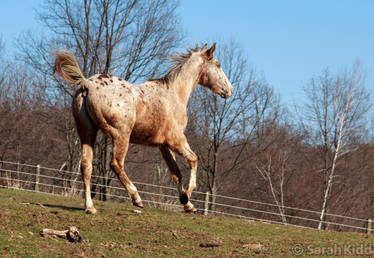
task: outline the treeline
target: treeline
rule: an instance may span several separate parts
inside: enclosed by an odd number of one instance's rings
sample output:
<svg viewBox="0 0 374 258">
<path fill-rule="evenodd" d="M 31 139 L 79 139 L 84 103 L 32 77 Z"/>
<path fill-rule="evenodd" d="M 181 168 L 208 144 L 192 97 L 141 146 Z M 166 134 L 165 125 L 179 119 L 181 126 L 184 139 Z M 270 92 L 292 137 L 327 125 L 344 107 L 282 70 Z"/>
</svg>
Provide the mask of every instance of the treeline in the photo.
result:
<svg viewBox="0 0 374 258">
<path fill-rule="evenodd" d="M 341 73 L 334 73 L 326 69 L 310 79 L 303 89 L 304 95 L 298 105 L 289 103 L 284 104 L 276 92 L 276 85 L 272 86 L 250 65 L 243 50 L 235 40 L 217 42 L 217 56 L 226 74 L 235 88 L 233 96 L 225 101 L 202 87 L 197 87 L 190 99 L 188 109 L 189 121 L 186 131 L 191 147 L 199 156 L 197 190 L 211 193 L 211 210 L 215 209 L 215 195 L 220 194 L 275 204 L 282 222 L 287 223 L 289 219 L 286 215 L 296 215 L 283 207 L 288 206 L 320 211 L 318 228 L 325 228 L 326 213 L 334 213 L 348 216 L 367 218 L 374 216 L 374 191 L 372 185 L 374 181 L 374 148 L 371 111 L 373 101 L 365 85 L 364 74 L 358 61 Z M 81 150 L 70 107 L 74 88 L 56 79 L 53 75 L 53 53 L 56 48 L 69 48 L 76 54 L 84 74 L 88 76 L 98 73 L 109 73 L 123 78 L 131 82 L 138 82 L 164 74 L 168 69 L 164 59 L 177 51 L 182 44 L 184 36 L 175 10 L 179 2 L 158 0 L 140 1 L 101 0 L 97 1 L 59 1 L 46 1 L 39 11 L 39 19 L 45 29 L 44 34 L 25 33 L 16 40 L 16 57 L 6 57 L 7 48 L 2 44 L 0 48 L 0 118 L 0 159 L 47 166 L 72 171 L 79 171 Z M 126 166 L 129 177 L 135 181 L 172 184 L 165 164 L 157 149 L 132 145 L 126 159 Z M 111 152 L 111 141 L 99 133 L 94 155 L 94 173 L 101 176 L 98 183 L 111 186 L 114 176 L 109 167 Z M 186 184 L 189 176 L 187 166 L 182 159 L 178 159 Z M 100 198 L 106 200 L 106 187 L 101 187 L 95 192 L 101 192 Z"/>
</svg>

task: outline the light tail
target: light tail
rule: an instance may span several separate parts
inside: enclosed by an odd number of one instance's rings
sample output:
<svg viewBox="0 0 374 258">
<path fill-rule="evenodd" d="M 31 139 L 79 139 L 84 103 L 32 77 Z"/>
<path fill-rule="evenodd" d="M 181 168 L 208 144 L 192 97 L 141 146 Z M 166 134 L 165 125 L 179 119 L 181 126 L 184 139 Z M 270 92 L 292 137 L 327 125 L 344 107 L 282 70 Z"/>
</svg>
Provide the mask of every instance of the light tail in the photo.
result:
<svg viewBox="0 0 374 258">
<path fill-rule="evenodd" d="M 84 76 L 73 53 L 71 51 L 67 50 L 59 50 L 55 55 L 55 62 L 54 73 L 58 73 L 64 80 L 72 84 L 82 85 L 80 86 L 85 87 L 86 87 L 88 82 Z"/>
</svg>

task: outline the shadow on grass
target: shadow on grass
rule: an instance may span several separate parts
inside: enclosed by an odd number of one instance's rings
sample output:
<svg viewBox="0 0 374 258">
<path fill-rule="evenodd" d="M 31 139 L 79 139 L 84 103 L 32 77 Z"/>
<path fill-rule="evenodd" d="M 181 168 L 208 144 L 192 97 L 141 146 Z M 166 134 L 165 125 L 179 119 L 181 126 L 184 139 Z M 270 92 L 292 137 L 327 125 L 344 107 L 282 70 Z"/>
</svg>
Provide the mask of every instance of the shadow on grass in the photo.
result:
<svg viewBox="0 0 374 258">
<path fill-rule="evenodd" d="M 73 207 L 61 205 L 47 204 L 43 204 L 43 206 L 51 208 L 56 208 L 65 210 L 74 211 L 83 211 L 86 209 L 79 207 Z"/>
</svg>

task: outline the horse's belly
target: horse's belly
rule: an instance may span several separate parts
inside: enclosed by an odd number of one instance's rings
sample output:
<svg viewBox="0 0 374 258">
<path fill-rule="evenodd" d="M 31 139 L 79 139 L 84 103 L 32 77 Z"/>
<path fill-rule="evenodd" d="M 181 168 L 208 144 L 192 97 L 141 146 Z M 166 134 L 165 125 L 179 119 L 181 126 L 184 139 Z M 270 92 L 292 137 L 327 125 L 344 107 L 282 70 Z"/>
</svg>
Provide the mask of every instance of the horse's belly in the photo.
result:
<svg viewBox="0 0 374 258">
<path fill-rule="evenodd" d="M 165 138 L 162 134 L 160 129 L 150 123 L 144 124 L 142 124 L 136 123 L 131 133 L 130 137 L 130 141 L 131 143 L 148 145 L 156 146 L 164 144 Z"/>
<path fill-rule="evenodd" d="M 164 143 L 165 139 L 164 131 L 166 120 L 165 107 L 158 102 L 155 103 L 154 99 L 150 99 L 145 97 L 139 101 L 136 106 L 136 117 L 135 122 L 130 138 L 130 142 L 139 144 L 152 145 L 160 145 Z"/>
</svg>

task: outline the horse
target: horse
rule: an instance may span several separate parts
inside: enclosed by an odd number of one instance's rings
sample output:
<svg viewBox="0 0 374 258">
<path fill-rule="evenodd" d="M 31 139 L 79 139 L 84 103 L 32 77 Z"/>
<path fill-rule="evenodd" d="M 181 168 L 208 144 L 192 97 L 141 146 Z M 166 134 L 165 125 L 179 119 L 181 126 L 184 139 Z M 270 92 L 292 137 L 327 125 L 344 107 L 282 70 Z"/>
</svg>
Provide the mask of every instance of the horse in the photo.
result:
<svg viewBox="0 0 374 258">
<path fill-rule="evenodd" d="M 91 199 L 90 184 L 92 169 L 93 149 L 98 130 L 100 130 L 111 139 L 113 146 L 112 157 L 110 165 L 128 194 L 135 206 L 144 208 L 142 201 L 135 186 L 128 177 L 124 169 L 124 162 L 128 149 L 129 143 L 139 144 L 158 147 L 171 173 L 172 178 L 178 187 L 179 199 L 184 208 L 185 212 L 196 212 L 197 210 L 190 200 L 192 192 L 196 186 L 196 177 L 198 157 L 191 149 L 184 133 L 187 123 L 187 114 L 186 110 L 189 97 L 198 84 L 202 85 L 223 98 L 227 98 L 232 95 L 233 87 L 223 71 L 218 60 L 213 56 L 216 46 L 215 42 L 208 50 L 207 43 L 201 49 L 197 44 L 195 48 L 188 48 L 186 53 L 178 53 L 171 57 L 172 66 L 169 72 L 161 78 L 149 79 L 141 84 L 133 84 L 115 76 L 104 74 L 96 74 L 86 80 L 73 53 L 69 50 L 59 49 L 55 55 L 55 63 L 54 72 L 67 82 L 77 86 L 72 102 L 72 111 L 82 148 L 81 170 L 85 193 L 85 212 L 92 215 L 97 212 Z M 190 170 L 189 184 L 186 190 L 183 186 L 181 173 L 176 163 L 175 152 L 187 160 Z"/>
</svg>

